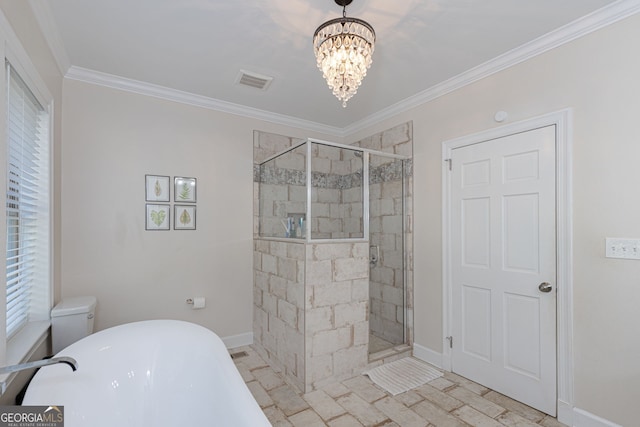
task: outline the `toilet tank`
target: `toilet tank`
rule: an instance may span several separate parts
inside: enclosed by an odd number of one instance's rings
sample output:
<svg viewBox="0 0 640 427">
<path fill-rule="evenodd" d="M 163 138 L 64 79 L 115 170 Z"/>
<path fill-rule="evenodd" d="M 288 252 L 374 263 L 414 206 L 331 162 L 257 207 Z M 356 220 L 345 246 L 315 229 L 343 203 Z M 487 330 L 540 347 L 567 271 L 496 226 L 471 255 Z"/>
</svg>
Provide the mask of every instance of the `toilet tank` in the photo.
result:
<svg viewBox="0 0 640 427">
<path fill-rule="evenodd" d="M 53 354 L 56 354 L 71 344 L 93 333 L 95 309 L 97 301 L 95 297 L 91 296 L 65 298 L 51 310 L 52 340 Z"/>
</svg>

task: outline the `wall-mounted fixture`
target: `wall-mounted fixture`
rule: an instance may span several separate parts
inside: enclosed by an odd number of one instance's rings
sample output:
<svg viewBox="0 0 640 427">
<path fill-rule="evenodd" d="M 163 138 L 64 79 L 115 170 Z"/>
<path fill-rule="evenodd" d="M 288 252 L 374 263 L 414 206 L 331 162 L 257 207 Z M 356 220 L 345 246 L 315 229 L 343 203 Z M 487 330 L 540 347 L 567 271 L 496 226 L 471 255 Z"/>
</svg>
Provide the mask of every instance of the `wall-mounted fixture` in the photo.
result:
<svg viewBox="0 0 640 427">
<path fill-rule="evenodd" d="M 350 4 L 353 0 L 334 0 L 337 4 L 343 7 L 343 18 L 332 19 L 319 26 L 314 33 L 313 42 L 317 64 L 333 93 L 342 103 L 343 107 L 347 106 L 347 101 L 356 93 L 371 64 L 375 43 L 375 31 L 371 25 L 360 19 L 346 17 L 346 6 Z"/>
<path fill-rule="evenodd" d="M 188 298 L 186 301 L 187 304 L 192 306 L 193 309 L 201 309 L 206 307 L 206 298 L 202 296 L 197 296 L 199 297 Z"/>
<path fill-rule="evenodd" d="M 378 262 L 380 258 L 380 250 L 378 245 L 370 245 L 369 250 L 369 258 L 370 266 L 373 267 L 377 266 Z"/>
<path fill-rule="evenodd" d="M 508 117 L 508 113 L 504 111 L 499 111 L 495 113 L 494 120 L 499 123 L 504 122 Z"/>
</svg>

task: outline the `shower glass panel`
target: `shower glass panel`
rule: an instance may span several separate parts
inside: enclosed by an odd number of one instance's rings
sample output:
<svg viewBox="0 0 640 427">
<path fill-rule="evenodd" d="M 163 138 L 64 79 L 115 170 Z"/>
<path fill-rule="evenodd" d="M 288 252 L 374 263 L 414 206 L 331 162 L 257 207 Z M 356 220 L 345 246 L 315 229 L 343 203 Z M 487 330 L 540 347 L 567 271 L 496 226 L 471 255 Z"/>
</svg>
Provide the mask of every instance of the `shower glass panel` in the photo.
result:
<svg viewBox="0 0 640 427">
<path fill-rule="evenodd" d="M 364 238 L 364 215 L 363 202 L 364 198 L 363 171 L 363 152 L 338 146 L 324 144 L 313 142 L 311 146 L 311 240 L 330 239 Z"/>
<path fill-rule="evenodd" d="M 367 225 L 364 220 L 364 158 L 363 151 L 329 143 L 324 143 L 311 140 L 295 146 L 264 161 L 259 167 L 259 236 L 264 237 L 307 239 L 311 240 L 364 239 Z"/>
<path fill-rule="evenodd" d="M 405 193 L 407 175 L 405 171 L 405 161 L 370 153 L 369 168 L 369 205 L 370 279 L 370 354 L 401 344 L 405 343 L 406 320 L 405 289 L 405 243 L 404 239 Z"/>
<path fill-rule="evenodd" d="M 271 237 L 304 238 L 304 233 L 306 219 L 307 199 L 306 178 L 307 154 L 307 144 L 301 144 L 261 164 L 259 172 L 259 233 L 261 237 Z"/>
</svg>

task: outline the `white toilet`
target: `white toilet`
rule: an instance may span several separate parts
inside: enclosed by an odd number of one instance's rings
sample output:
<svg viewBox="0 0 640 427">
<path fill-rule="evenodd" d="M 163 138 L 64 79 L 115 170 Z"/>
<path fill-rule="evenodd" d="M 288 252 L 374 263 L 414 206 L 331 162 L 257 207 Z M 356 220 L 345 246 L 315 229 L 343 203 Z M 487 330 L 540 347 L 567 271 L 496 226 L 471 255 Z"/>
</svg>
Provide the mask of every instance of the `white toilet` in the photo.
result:
<svg viewBox="0 0 640 427">
<path fill-rule="evenodd" d="M 92 296 L 65 298 L 51 310 L 52 340 L 53 353 L 54 355 L 75 342 L 93 333 L 95 309 L 97 302 L 96 298 Z"/>
</svg>

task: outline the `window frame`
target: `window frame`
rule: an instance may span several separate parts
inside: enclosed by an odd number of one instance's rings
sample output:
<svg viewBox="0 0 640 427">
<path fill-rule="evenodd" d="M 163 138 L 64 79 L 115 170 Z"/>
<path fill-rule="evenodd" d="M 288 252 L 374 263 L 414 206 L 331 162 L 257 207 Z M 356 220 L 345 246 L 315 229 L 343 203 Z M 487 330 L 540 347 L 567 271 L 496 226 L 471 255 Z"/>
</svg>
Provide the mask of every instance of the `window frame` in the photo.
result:
<svg viewBox="0 0 640 427">
<path fill-rule="evenodd" d="M 37 98 L 28 84 L 9 60 L 5 58 L 7 117 L 17 121 L 7 123 L 5 147 L 7 153 L 6 172 L 6 225 L 7 229 L 6 250 L 6 270 L 6 337 L 9 343 L 29 322 L 48 320 L 50 308 L 51 270 L 51 197 L 50 114 Z"/>
<path fill-rule="evenodd" d="M 49 153 L 49 205 L 48 210 L 49 244 L 48 289 L 44 289 L 41 299 L 43 306 L 42 313 L 36 316 L 24 327 L 8 340 L 6 334 L 6 309 L 0 310 L 0 365 L 16 364 L 29 360 L 48 338 L 50 326 L 50 310 L 53 305 L 54 283 L 54 239 L 55 235 L 54 220 L 55 205 L 54 184 L 55 171 L 53 167 L 56 154 L 54 140 L 55 107 L 54 98 L 3 12 L 0 9 L 0 53 L 4 59 L 10 63 L 49 115 L 48 131 Z M 0 86 L 0 131 L 3 135 L 4 149 L 0 149 L 0 162 L 3 166 L 0 175 L 0 186 L 6 190 L 8 177 L 7 168 L 7 157 L 8 153 L 7 140 L 8 125 L 7 120 L 7 88 L 8 78 L 5 66 L 1 74 L 5 81 Z M 0 211 L 0 220 L 5 226 L 0 228 L 0 237 L 6 243 L 2 246 L 6 260 L 7 222 L 6 208 Z M 0 376 L 0 396 L 17 374 L 13 373 Z M 0 287 L 0 303 L 6 307 L 6 281 L 4 286 Z M 0 264 L 0 273 L 6 277 L 6 262 Z"/>
</svg>

